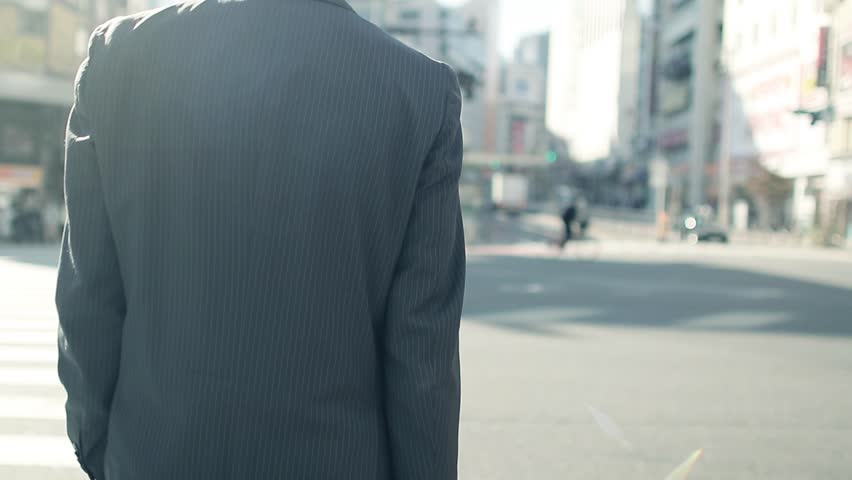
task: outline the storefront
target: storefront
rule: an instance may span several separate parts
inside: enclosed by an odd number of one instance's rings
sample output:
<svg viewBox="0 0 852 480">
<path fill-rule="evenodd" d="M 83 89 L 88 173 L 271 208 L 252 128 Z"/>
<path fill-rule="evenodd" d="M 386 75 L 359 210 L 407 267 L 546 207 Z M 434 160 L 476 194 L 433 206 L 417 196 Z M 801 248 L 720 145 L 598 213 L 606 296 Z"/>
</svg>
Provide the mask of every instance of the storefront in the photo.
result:
<svg viewBox="0 0 852 480">
<path fill-rule="evenodd" d="M 41 212 L 61 212 L 63 196 L 63 156 L 64 128 L 73 99 L 73 78 L 85 52 L 88 27 L 83 20 L 78 2 L 63 0 L 53 0 L 45 2 L 16 2 L 0 4 L 0 118 L 0 236 L 8 236 L 11 205 L 16 202 Z M 55 236 L 56 229 L 52 222 L 46 229 L 49 238 Z"/>
</svg>

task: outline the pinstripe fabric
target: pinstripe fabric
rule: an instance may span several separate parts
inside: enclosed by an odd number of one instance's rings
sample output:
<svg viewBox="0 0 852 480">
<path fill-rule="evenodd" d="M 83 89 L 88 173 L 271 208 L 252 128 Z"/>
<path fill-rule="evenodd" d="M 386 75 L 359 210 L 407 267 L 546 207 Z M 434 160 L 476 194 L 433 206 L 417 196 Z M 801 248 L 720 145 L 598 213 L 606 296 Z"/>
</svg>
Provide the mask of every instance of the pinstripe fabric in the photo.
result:
<svg viewBox="0 0 852 480">
<path fill-rule="evenodd" d="M 56 299 L 60 318 L 59 375 L 67 391 L 68 434 L 91 477 L 123 480 L 214 479 L 456 479 L 459 400 L 458 330 L 464 286 L 464 247 L 457 191 L 461 162 L 460 95 L 454 72 L 400 44 L 360 18 L 341 0 L 252 0 L 219 3 L 207 0 L 114 20 L 94 32 L 87 61 L 81 68 L 67 137 L 66 192 L 69 216 L 62 248 Z"/>
</svg>

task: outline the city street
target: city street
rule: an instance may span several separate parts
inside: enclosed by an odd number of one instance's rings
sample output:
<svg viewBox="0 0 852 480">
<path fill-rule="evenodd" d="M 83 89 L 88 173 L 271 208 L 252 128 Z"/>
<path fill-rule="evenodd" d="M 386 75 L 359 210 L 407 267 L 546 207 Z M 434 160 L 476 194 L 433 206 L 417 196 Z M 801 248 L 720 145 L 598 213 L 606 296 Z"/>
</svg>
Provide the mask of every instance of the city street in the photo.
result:
<svg viewBox="0 0 852 480">
<path fill-rule="evenodd" d="M 466 304 L 462 332 L 463 406 L 459 478 L 472 480 L 623 479 L 663 480 L 695 451 L 704 449 L 689 479 L 800 479 L 852 479 L 852 257 L 849 253 L 773 248 L 665 245 L 598 240 L 573 244 L 561 255 L 538 236 L 521 232 L 508 221 L 492 225 L 490 242 L 471 246 Z M 57 247 L 0 247 L 0 479 L 82 480 L 64 433 L 63 395 L 55 374 L 55 318 L 52 295 Z"/>
</svg>

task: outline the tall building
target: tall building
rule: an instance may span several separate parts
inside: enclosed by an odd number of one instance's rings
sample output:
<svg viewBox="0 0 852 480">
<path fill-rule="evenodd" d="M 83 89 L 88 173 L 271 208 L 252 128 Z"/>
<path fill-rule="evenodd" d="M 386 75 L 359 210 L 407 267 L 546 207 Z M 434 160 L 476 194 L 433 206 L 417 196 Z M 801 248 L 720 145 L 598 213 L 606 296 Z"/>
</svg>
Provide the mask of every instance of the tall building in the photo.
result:
<svg viewBox="0 0 852 480">
<path fill-rule="evenodd" d="M 549 35 L 545 33 L 525 37 L 518 43 L 513 60 L 504 65 L 501 83 L 501 96 L 497 110 L 497 152 L 511 154 L 534 154 L 546 152 L 548 145 L 548 136 L 545 124 L 545 110 L 547 95 L 547 75 Z"/>
<path fill-rule="evenodd" d="M 656 70 L 658 48 L 657 41 L 658 24 L 653 1 L 627 0 L 625 7 L 624 29 L 622 38 L 619 99 L 619 119 L 618 128 L 619 148 L 623 156 L 631 160 L 645 162 L 653 150 L 653 116 L 655 109 L 655 96 L 657 79 Z"/>
<path fill-rule="evenodd" d="M 620 81 L 621 77 L 621 54 L 626 0 L 597 1 L 593 0 L 574 0 L 560 3 L 551 34 L 547 124 L 549 129 L 569 142 L 572 157 L 580 162 L 614 158 L 617 153 Z"/>
<path fill-rule="evenodd" d="M 386 29 L 401 41 L 431 57 L 448 63 L 461 74 L 476 80 L 467 91 L 462 117 L 466 149 L 473 151 L 494 151 L 496 147 L 496 113 L 499 96 L 500 65 L 497 47 L 498 8 L 489 0 L 469 0 L 458 7 L 446 7 L 434 0 L 353 0 L 351 4 L 361 16 Z"/>
<path fill-rule="evenodd" d="M 520 39 L 513 56 L 514 62 L 526 64 L 536 65 L 542 69 L 547 73 L 549 66 L 550 32 L 529 35 Z"/>
<path fill-rule="evenodd" d="M 829 150 L 826 144 L 826 122 L 811 123 L 811 117 L 795 114 L 795 110 L 816 110 L 826 108 L 828 99 L 825 78 L 820 78 L 820 62 L 826 61 L 827 45 L 820 46 L 828 33 L 821 0 L 775 0 L 767 3 L 734 1 L 728 3 L 725 14 L 724 56 L 729 86 L 724 97 L 726 128 L 723 138 L 731 163 L 731 184 L 735 192 L 733 200 L 747 200 L 756 211 L 756 219 L 764 227 L 776 224 L 795 226 L 802 231 L 810 230 L 816 225 L 819 200 L 829 159 Z M 771 190 L 756 184 L 767 172 L 779 178 L 774 181 L 783 186 L 781 179 L 787 179 L 792 186 L 792 192 L 788 194 L 782 189 Z M 736 188 L 748 181 L 747 188 Z"/>
<path fill-rule="evenodd" d="M 576 27 L 578 22 L 575 16 L 576 6 L 573 1 L 558 2 L 550 35 L 549 60 L 546 117 L 546 124 L 549 130 L 556 136 L 569 143 L 577 124 L 576 117 L 578 96 L 577 85 L 577 63 L 576 59 L 579 40 L 579 33 Z"/>
<path fill-rule="evenodd" d="M 847 245 L 852 247 L 852 0 L 835 0 L 828 5 L 832 10 L 830 61 L 830 89 L 834 112 L 833 118 L 830 124 L 830 161 L 826 177 L 825 217 L 830 233 L 844 239 Z"/>
<path fill-rule="evenodd" d="M 85 53 L 90 26 L 84 9 L 77 3 L 58 0 L 35 2 L 14 0 L 0 4 L 0 208 L 8 204 L 10 198 L 22 189 L 34 189 L 52 202 L 61 202 L 62 194 L 63 150 L 64 127 L 70 105 L 73 101 L 73 79 L 79 64 Z"/>
<path fill-rule="evenodd" d="M 633 206 L 644 206 L 650 200 L 648 180 L 649 165 L 655 152 L 653 115 L 655 111 L 657 44 L 658 21 L 655 15 L 654 1 L 626 0 L 622 36 L 618 103 L 617 141 L 614 149 L 615 157 L 619 162 L 618 194 L 624 203 Z"/>
<path fill-rule="evenodd" d="M 721 77 L 719 67 L 723 14 L 723 2 L 719 0 L 664 0 L 658 4 L 659 32 L 658 36 L 660 61 L 657 72 L 659 79 L 657 106 L 654 117 L 657 134 L 657 151 L 669 164 L 669 204 L 676 212 L 682 208 L 695 207 L 713 201 L 707 193 L 713 191 L 714 168 L 716 163 L 719 126 L 720 82 Z M 764 1 L 750 4 L 766 5 Z"/>
<path fill-rule="evenodd" d="M 642 48 L 643 18 L 639 15 L 637 0 L 627 0 L 625 4 L 620 53 L 620 71 L 618 101 L 618 114 L 616 151 L 620 157 L 631 159 L 637 154 L 639 130 L 642 125 L 640 118 L 640 95 L 642 91 L 642 70 L 643 52 Z"/>
<path fill-rule="evenodd" d="M 85 55 L 90 32 L 98 24 L 114 16 L 127 13 L 127 0 L 45 0 L 39 1 L 10 0 L 0 3 L 0 218 L 3 210 L 7 211 L 12 198 L 23 191 L 33 191 L 40 207 L 61 205 L 63 201 L 64 148 L 63 144 L 65 123 L 73 100 L 73 83 L 76 72 Z"/>
<path fill-rule="evenodd" d="M 125 8 L 128 14 L 154 9 L 166 6 L 171 4 L 178 3 L 178 0 L 125 0 L 126 4 Z"/>
</svg>

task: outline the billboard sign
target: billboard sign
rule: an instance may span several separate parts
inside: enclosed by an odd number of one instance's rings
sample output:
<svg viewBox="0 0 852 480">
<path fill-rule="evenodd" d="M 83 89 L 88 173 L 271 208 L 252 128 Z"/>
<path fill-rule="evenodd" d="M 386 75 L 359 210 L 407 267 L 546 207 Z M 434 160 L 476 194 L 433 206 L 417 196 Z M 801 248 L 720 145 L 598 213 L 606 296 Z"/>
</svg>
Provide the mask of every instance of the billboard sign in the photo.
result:
<svg viewBox="0 0 852 480">
<path fill-rule="evenodd" d="M 11 190 L 23 188 L 41 188 L 43 180 L 43 168 L 38 166 L 10 165 L 0 165 L 0 189 L 5 190 Z"/>
</svg>

